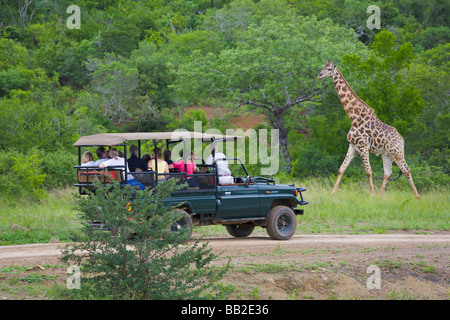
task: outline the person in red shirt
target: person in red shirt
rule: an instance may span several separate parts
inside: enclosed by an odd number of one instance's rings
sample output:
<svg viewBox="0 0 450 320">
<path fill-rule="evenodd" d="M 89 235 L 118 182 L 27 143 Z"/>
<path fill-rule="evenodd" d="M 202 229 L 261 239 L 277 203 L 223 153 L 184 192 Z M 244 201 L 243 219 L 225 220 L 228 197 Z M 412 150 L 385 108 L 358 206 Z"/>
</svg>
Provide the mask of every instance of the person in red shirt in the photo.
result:
<svg viewBox="0 0 450 320">
<path fill-rule="evenodd" d="M 187 160 L 186 165 L 186 172 L 188 176 L 187 181 L 189 185 L 189 187 L 198 187 L 198 183 L 195 181 L 194 177 L 188 175 L 193 175 L 194 170 L 195 171 L 199 171 L 194 161 L 194 156 L 196 155 L 192 152 L 191 151 L 190 160 Z M 182 160 L 178 160 L 180 161 L 173 162 L 173 167 L 178 169 L 182 172 L 185 172 L 185 162 Z M 183 151 L 181 151 L 180 155 L 183 159 Z"/>
</svg>

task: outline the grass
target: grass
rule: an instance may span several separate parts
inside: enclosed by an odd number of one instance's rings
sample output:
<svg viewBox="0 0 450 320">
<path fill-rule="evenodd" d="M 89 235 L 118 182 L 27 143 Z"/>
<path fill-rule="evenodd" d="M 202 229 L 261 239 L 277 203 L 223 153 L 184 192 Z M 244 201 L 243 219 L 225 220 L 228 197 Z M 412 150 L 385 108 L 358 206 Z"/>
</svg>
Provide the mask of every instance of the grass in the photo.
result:
<svg viewBox="0 0 450 320">
<path fill-rule="evenodd" d="M 52 265 L 44 264 L 43 266 L 39 266 L 39 268 L 27 266 L 12 266 L 0 268 L 0 299 L 12 299 L 16 300 L 29 299 L 41 300 L 39 299 L 61 299 L 60 292 L 57 288 L 63 288 L 65 284 L 65 266 L 61 265 Z"/>
<path fill-rule="evenodd" d="M 37 203 L 20 200 L 14 203 L 0 200 L 0 245 L 36 243 L 58 242 L 73 241 L 73 237 L 78 233 L 81 227 L 78 220 L 77 214 L 72 207 L 75 193 L 73 188 L 68 188 L 63 190 L 50 192 L 49 196 Z"/>
<path fill-rule="evenodd" d="M 438 189 L 421 193 L 421 199 L 415 199 L 411 190 L 391 190 L 387 189 L 382 196 L 370 197 L 368 185 L 355 183 L 343 184 L 335 195 L 330 194 L 334 183 L 324 179 L 311 179 L 303 181 L 295 182 L 295 186 L 303 186 L 308 189 L 304 194 L 304 198 L 311 203 L 304 207 L 305 213 L 299 220 L 299 230 L 304 232 L 313 233 L 323 232 L 332 233 L 385 233 L 391 230 L 449 230 L 450 224 L 450 192 L 446 189 Z"/>
<path fill-rule="evenodd" d="M 308 188 L 303 197 L 311 203 L 303 207 L 304 215 L 298 217 L 297 234 L 330 233 L 352 234 L 359 233 L 387 233 L 393 230 L 404 230 L 425 233 L 429 231 L 442 230 L 448 231 L 450 227 L 450 193 L 448 189 L 439 189 L 423 192 L 420 199 L 416 200 L 410 190 L 387 189 L 382 196 L 371 197 L 366 183 L 342 183 L 337 195 L 331 194 L 334 181 L 323 179 L 309 179 L 301 181 L 290 181 L 289 183 Z M 53 191 L 39 203 L 29 202 L 19 200 L 14 203 L 2 201 L 0 196 L 0 245 L 73 241 L 80 236 L 80 226 L 77 215 L 73 208 L 76 191 L 73 187 L 58 191 Z M 196 227 L 195 235 L 206 236 L 229 235 L 223 226 Z M 266 237 L 265 229 L 256 228 L 255 233 L 259 232 Z"/>
</svg>

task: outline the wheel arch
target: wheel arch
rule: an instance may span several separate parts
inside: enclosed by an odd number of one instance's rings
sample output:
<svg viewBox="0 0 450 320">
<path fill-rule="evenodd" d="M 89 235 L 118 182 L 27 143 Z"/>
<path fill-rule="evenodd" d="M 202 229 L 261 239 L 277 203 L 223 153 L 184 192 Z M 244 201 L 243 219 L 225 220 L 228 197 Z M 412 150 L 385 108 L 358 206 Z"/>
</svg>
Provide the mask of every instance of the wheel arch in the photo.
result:
<svg viewBox="0 0 450 320">
<path fill-rule="evenodd" d="M 273 200 L 271 205 L 269 211 L 275 207 L 278 206 L 286 206 L 292 208 L 296 206 L 297 204 L 297 203 L 294 199 L 288 198 L 278 198 L 280 199 L 275 199 Z"/>
<path fill-rule="evenodd" d="M 190 215 L 194 214 L 193 213 L 193 209 L 192 206 L 190 202 L 185 202 L 181 203 L 177 202 L 172 202 L 167 205 L 175 208 L 180 209 L 181 209 L 185 211 Z"/>
</svg>

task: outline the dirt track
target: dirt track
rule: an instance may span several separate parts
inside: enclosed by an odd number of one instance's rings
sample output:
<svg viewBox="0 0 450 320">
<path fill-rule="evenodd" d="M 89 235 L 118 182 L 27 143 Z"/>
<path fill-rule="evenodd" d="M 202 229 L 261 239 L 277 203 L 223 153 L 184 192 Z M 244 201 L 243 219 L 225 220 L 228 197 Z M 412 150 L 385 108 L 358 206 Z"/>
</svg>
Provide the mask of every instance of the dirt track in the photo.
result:
<svg viewBox="0 0 450 320">
<path fill-rule="evenodd" d="M 226 255 L 235 254 L 249 254 L 254 253 L 263 255 L 270 253 L 275 249 L 290 250 L 298 250 L 316 248 L 324 249 L 325 248 L 333 249 L 346 248 L 355 248 L 369 246 L 390 246 L 413 247 L 420 245 L 436 245 L 443 246 L 450 245 L 450 232 L 430 235 L 403 234 L 349 235 L 296 235 L 288 241 L 275 241 L 266 236 L 255 236 L 242 239 L 227 237 L 207 237 L 201 240 L 201 242 L 209 241 L 209 246 L 218 252 L 225 251 Z M 35 262 L 46 263 L 46 260 L 52 260 L 57 259 L 60 255 L 60 248 L 65 245 L 61 243 L 46 243 L 44 244 L 30 244 L 22 245 L 0 246 L 0 267 L 8 265 L 15 265 L 34 261 Z"/>
<path fill-rule="evenodd" d="M 431 234 L 414 234 L 405 232 L 392 234 L 344 235 L 297 235 L 288 241 L 273 241 L 262 233 L 243 239 L 228 237 L 211 237 L 203 239 L 220 257 L 216 263 L 224 263 L 231 257 L 232 270 L 222 281 L 235 287 L 233 298 L 242 299 L 374 299 L 449 299 L 450 232 L 442 232 Z M 57 264 L 60 253 L 61 243 L 0 246 L 0 268 L 12 265 L 32 265 Z M 369 289 L 367 285 L 368 278 L 373 274 L 367 271 L 372 264 L 380 267 L 381 289 Z"/>
</svg>

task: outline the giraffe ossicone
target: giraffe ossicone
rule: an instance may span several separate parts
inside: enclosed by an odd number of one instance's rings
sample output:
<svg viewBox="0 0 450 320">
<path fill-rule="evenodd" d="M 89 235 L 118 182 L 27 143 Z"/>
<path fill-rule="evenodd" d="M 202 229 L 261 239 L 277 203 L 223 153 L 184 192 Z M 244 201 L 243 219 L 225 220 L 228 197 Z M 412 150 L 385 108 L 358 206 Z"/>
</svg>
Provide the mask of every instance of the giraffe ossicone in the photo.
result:
<svg viewBox="0 0 450 320">
<path fill-rule="evenodd" d="M 395 162 L 409 182 L 416 198 L 420 197 L 417 191 L 412 178 L 410 169 L 405 161 L 404 152 L 404 139 L 395 128 L 384 123 L 378 119 L 373 109 L 361 99 L 356 94 L 348 84 L 332 60 L 327 60 L 327 62 L 318 76 L 318 80 L 327 77 L 331 77 L 340 100 L 347 114 L 351 121 L 351 128 L 347 136 L 349 147 L 347 154 L 339 170 L 337 180 L 333 189 L 333 195 L 337 192 L 342 177 L 353 158 L 358 154 L 361 156 L 369 182 L 370 194 L 374 196 L 374 191 L 372 179 L 372 172 L 369 160 L 369 153 L 373 153 L 377 155 L 382 155 L 384 175 L 384 179 L 378 194 L 382 194 L 392 174 L 392 162 Z"/>
</svg>

